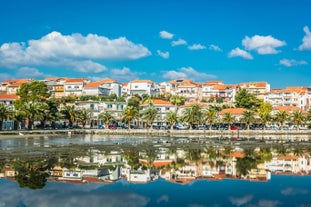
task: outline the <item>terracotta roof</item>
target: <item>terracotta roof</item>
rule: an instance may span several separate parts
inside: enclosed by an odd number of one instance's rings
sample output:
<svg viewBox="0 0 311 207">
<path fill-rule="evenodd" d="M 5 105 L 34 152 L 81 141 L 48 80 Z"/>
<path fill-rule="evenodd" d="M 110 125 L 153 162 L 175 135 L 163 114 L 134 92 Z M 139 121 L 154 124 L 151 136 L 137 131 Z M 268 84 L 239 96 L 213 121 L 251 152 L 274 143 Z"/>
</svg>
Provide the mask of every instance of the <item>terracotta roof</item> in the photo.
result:
<svg viewBox="0 0 311 207">
<path fill-rule="evenodd" d="M 9 87 L 18 87 L 25 83 L 27 83 L 31 81 L 27 79 L 23 79 L 21 80 L 17 80 L 8 86 Z"/>
<path fill-rule="evenodd" d="M 222 115 L 226 113 L 229 113 L 233 115 L 241 115 L 247 110 L 243 108 L 226 108 L 228 109 L 224 109 L 219 112 L 220 115 Z"/>
<path fill-rule="evenodd" d="M 13 94 L 0 94 L 0 100 L 15 100 L 19 98 L 17 95 Z"/>
<path fill-rule="evenodd" d="M 159 99 L 154 99 L 152 102 L 153 105 L 160 105 L 173 106 L 173 104 L 168 101 L 163 100 Z M 149 103 L 146 103 L 146 102 L 141 105 L 145 106 L 143 105 L 149 105 Z"/>
<path fill-rule="evenodd" d="M 178 87 L 178 88 L 189 87 L 197 87 L 197 84 L 195 83 L 181 83 Z"/>
<path fill-rule="evenodd" d="M 171 80 L 170 83 L 191 83 L 194 81 L 183 78 L 180 78 L 180 79 Z"/>
<path fill-rule="evenodd" d="M 288 112 L 301 111 L 302 113 L 306 113 L 308 112 L 296 106 L 276 106 L 272 109 L 276 110 Z"/>
<path fill-rule="evenodd" d="M 98 81 L 96 82 L 90 82 L 83 87 L 85 88 L 97 88 L 103 83 Z"/>
<path fill-rule="evenodd" d="M 247 87 L 252 87 L 250 86 L 257 87 L 266 87 L 267 86 L 267 82 L 249 82 L 245 83 L 240 83 L 239 85 Z"/>
<path fill-rule="evenodd" d="M 207 81 L 203 84 L 206 85 L 214 85 L 223 84 L 223 81 L 219 80 L 210 80 L 212 81 Z"/>
<path fill-rule="evenodd" d="M 72 78 L 70 79 L 66 79 L 66 83 L 70 83 L 83 82 L 89 80 L 86 78 Z"/>
<path fill-rule="evenodd" d="M 133 83 L 155 83 L 150 80 L 134 80 L 130 82 Z"/>
<path fill-rule="evenodd" d="M 116 83 L 117 81 L 109 78 L 105 78 L 96 82 L 107 83 Z"/>
<path fill-rule="evenodd" d="M 219 90 L 223 90 L 227 89 L 227 86 L 223 84 L 215 84 L 213 87 L 214 89 Z"/>
<path fill-rule="evenodd" d="M 297 160 L 298 158 L 298 156 L 290 155 L 287 155 L 283 156 L 277 156 L 275 157 L 279 160 Z"/>
<path fill-rule="evenodd" d="M 65 78 L 53 77 L 48 77 L 43 80 L 50 81 L 54 81 L 61 80 L 65 80 L 69 78 Z"/>
<path fill-rule="evenodd" d="M 153 162 L 153 166 L 158 167 L 166 166 L 171 164 L 172 162 L 172 160 L 156 160 Z"/>
</svg>

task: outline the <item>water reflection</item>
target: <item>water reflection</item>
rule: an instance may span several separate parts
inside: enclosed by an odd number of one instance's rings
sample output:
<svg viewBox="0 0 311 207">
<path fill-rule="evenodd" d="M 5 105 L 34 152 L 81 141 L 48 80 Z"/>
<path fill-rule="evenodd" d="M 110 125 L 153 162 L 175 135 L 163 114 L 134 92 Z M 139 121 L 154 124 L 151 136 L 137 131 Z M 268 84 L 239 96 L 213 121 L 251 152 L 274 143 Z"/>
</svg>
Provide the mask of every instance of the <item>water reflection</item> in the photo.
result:
<svg viewBox="0 0 311 207">
<path fill-rule="evenodd" d="M 293 142 L 291 140 L 271 142 L 260 138 L 248 139 L 216 138 L 195 138 L 189 139 L 181 138 L 169 139 L 159 138 L 132 138 L 112 137 L 104 138 L 88 136 L 80 137 L 38 137 L 1 139 L 0 164 L 1 172 L 0 176 L 17 182 L 21 188 L 40 189 L 44 187 L 47 181 L 85 184 L 86 183 L 112 183 L 124 178 L 131 183 L 147 183 L 162 178 L 167 182 L 183 184 L 189 183 L 199 180 L 222 180 L 227 178 L 239 180 L 266 181 L 271 180 L 271 174 L 284 174 L 307 175 L 311 173 L 311 160 L 310 156 L 311 146 L 308 140 Z"/>
</svg>

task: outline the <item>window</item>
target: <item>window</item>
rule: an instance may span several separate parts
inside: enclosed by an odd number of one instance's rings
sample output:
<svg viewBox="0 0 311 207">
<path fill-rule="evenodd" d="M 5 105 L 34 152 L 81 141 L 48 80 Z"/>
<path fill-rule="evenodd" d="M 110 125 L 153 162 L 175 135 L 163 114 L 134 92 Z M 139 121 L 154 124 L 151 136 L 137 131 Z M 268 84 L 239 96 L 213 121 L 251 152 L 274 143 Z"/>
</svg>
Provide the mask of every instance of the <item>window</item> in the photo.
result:
<svg viewBox="0 0 311 207">
<path fill-rule="evenodd" d="M 113 108 L 112 107 L 112 104 L 108 104 L 107 107 L 109 109 Z"/>
</svg>

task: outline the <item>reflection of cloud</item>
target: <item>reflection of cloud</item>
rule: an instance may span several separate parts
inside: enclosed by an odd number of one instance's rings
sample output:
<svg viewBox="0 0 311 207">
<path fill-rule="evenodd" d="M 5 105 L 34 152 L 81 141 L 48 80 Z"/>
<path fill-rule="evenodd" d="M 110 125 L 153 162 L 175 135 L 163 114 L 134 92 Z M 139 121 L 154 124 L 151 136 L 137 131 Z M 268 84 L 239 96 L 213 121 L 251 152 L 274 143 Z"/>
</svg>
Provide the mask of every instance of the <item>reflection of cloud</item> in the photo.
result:
<svg viewBox="0 0 311 207">
<path fill-rule="evenodd" d="M 282 190 L 281 191 L 282 194 L 287 196 L 288 195 L 292 195 L 303 194 L 307 194 L 308 192 L 308 190 L 306 189 L 300 189 L 290 188 L 286 188 Z"/>
<path fill-rule="evenodd" d="M 168 202 L 169 198 L 168 195 L 163 195 L 157 199 L 157 203 L 164 202 Z"/>
<path fill-rule="evenodd" d="M 261 200 L 257 203 L 259 204 L 253 204 L 248 206 L 251 207 L 275 207 L 279 205 L 280 204 L 282 204 L 278 201 L 266 200 Z"/>
<path fill-rule="evenodd" d="M 119 207 L 142 207 L 147 205 L 150 199 L 144 196 L 135 193 L 127 192 L 99 192 L 98 190 L 101 185 L 93 184 L 86 184 L 82 187 L 81 185 L 55 184 L 49 184 L 43 189 L 39 191 L 29 190 L 31 189 L 16 188 L 17 183 L 4 183 L 0 186 L 7 190 L 1 192 L 0 202 L 0 206 L 22 206 L 45 207 L 73 206 L 77 207 L 92 206 Z"/>
<path fill-rule="evenodd" d="M 232 204 L 238 206 L 239 206 L 243 205 L 247 203 L 253 199 L 253 195 L 246 195 L 246 196 L 238 198 L 234 197 L 230 197 L 229 199 Z"/>
<path fill-rule="evenodd" d="M 205 207 L 205 205 L 197 204 L 189 204 L 188 207 Z"/>
</svg>

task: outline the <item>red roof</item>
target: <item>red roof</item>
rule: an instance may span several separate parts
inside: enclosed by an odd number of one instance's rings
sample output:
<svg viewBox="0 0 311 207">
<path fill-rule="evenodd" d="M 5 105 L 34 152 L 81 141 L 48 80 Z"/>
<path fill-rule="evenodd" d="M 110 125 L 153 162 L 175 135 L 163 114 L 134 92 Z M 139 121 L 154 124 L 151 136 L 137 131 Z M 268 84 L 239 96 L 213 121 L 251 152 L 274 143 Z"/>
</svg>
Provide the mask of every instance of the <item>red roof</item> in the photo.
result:
<svg viewBox="0 0 311 207">
<path fill-rule="evenodd" d="M 71 79 L 66 79 L 66 83 L 72 83 L 83 82 L 89 80 L 86 78 L 73 78 Z"/>
<path fill-rule="evenodd" d="M 0 100 L 15 100 L 19 98 L 17 95 L 13 94 L 0 94 Z"/>
<path fill-rule="evenodd" d="M 247 110 L 243 108 L 226 108 L 228 109 L 224 109 L 219 112 L 220 115 L 222 115 L 226 113 L 229 113 L 233 115 L 241 115 Z"/>
</svg>

